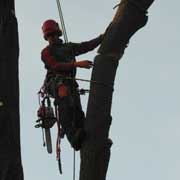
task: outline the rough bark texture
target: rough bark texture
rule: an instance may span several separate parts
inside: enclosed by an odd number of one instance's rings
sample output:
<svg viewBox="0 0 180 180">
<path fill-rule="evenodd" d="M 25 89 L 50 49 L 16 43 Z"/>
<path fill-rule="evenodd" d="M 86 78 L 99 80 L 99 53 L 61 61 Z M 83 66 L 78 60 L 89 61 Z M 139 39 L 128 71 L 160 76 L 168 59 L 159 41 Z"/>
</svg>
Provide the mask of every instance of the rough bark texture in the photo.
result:
<svg viewBox="0 0 180 180">
<path fill-rule="evenodd" d="M 18 33 L 17 20 L 14 13 L 14 0 L 1 0 L 0 3 L 0 180 L 23 180 L 23 172 L 21 162 L 20 139 L 20 128 L 19 105 L 19 90 L 18 67 L 19 48 L 18 37 Z"/>
<path fill-rule="evenodd" d="M 81 151 L 81 159 L 80 180 L 105 180 L 109 162 L 110 158 L 110 150 L 111 144 L 108 140 L 109 134 L 109 130 L 111 123 L 111 109 L 113 89 L 113 85 L 119 60 L 122 56 L 127 45 L 130 39 L 135 32 L 146 24 L 147 20 L 146 12 L 149 7 L 153 2 L 155 0 L 122 0 L 119 6 L 116 14 L 112 22 L 107 30 L 105 37 L 99 50 L 98 51 L 99 55 L 96 56 L 94 61 L 95 65 L 92 74 L 92 80 L 97 82 L 101 82 L 101 84 L 96 83 L 92 83 L 90 89 L 90 94 L 88 104 L 85 126 L 88 136 L 87 141 L 85 142 Z"/>
</svg>

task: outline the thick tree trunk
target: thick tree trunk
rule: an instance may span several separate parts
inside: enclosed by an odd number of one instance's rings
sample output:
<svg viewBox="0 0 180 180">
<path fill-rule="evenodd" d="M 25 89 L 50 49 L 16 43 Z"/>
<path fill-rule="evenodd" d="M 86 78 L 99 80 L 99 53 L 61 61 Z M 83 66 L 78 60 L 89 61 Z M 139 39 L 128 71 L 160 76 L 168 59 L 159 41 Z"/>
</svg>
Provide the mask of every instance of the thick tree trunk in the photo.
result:
<svg viewBox="0 0 180 180">
<path fill-rule="evenodd" d="M 20 128 L 19 105 L 19 90 L 18 67 L 19 48 L 18 37 L 18 33 L 17 22 L 14 11 L 14 0 L 1 0 L 0 3 L 0 180 L 23 180 L 23 172 L 21 162 L 20 139 Z"/>
<path fill-rule="evenodd" d="M 94 61 L 95 65 L 92 74 L 92 80 L 100 83 L 92 83 L 90 89 L 90 94 L 88 104 L 85 126 L 88 136 L 87 141 L 85 142 L 81 151 L 81 159 L 80 180 L 105 180 L 109 162 L 110 156 L 110 151 L 111 143 L 108 139 L 109 135 L 109 130 L 111 123 L 111 106 L 112 102 L 113 86 L 117 68 L 119 60 L 123 55 L 125 49 L 131 37 L 135 32 L 146 24 L 147 20 L 146 12 L 149 7 L 153 2 L 155 0 L 122 0 L 119 6 L 116 14 L 112 22 L 107 30 L 105 37 L 101 46 L 98 51 L 99 55 L 96 56 Z"/>
</svg>

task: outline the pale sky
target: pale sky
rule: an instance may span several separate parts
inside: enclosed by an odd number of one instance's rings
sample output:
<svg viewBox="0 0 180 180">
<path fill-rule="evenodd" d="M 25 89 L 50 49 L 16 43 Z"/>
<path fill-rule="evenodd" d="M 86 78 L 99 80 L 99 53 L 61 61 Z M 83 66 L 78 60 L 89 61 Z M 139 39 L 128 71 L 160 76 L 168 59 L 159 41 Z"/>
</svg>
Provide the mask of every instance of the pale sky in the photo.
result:
<svg viewBox="0 0 180 180">
<path fill-rule="evenodd" d="M 114 143 L 112 147 L 112 154 L 108 172 L 107 179 L 138 180 L 180 180 L 180 85 L 179 81 L 180 73 L 180 61 L 179 57 L 180 49 L 180 25 L 179 21 L 180 11 L 179 13 L 180 2 L 176 0 L 172 2 L 167 0 L 155 1 L 149 11 L 149 19 L 148 24 L 135 35 L 131 40 L 129 46 L 119 64 L 115 82 L 115 89 L 113 98 L 112 113 L 113 118 L 110 135 Z M 62 152 L 63 176 L 59 175 L 57 163 L 55 159 L 55 151 L 56 127 L 52 129 L 53 147 L 53 154 L 50 156 L 42 146 L 41 130 L 34 128 L 38 106 L 38 102 L 37 93 L 43 82 L 45 73 L 44 66 L 40 59 L 40 52 L 47 44 L 44 40 L 42 35 L 41 28 L 43 21 L 50 18 L 59 21 L 59 19 L 56 5 L 56 1 L 31 0 L 31 1 L 16 0 L 16 12 L 19 23 L 20 51 L 20 75 L 21 131 L 22 159 L 24 170 L 25 180 L 45 180 L 72 179 L 72 158 L 73 152 L 65 138 L 62 143 Z M 92 1 L 80 0 L 61 0 L 69 41 L 78 42 L 89 40 L 104 32 L 105 29 L 112 19 L 115 12 L 112 8 L 120 1 L 90 0 Z M 79 69 L 77 76 L 81 78 L 90 79 L 91 71 Z M 96 54 L 97 49 L 87 54 L 77 57 L 77 59 L 87 59 L 92 60 Z M 78 180 L 79 170 L 79 156 L 76 152 L 77 161 L 76 166 L 76 175 Z M 87 95 L 82 97 L 83 110 L 86 110 L 87 100 Z M 81 87 L 88 88 L 88 83 L 80 83 Z"/>
</svg>

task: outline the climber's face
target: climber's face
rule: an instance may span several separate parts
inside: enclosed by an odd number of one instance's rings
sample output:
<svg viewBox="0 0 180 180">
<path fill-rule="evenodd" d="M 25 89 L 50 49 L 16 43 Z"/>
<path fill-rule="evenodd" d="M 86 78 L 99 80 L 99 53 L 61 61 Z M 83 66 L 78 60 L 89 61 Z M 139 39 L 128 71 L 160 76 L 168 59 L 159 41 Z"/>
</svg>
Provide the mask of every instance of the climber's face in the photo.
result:
<svg viewBox="0 0 180 180">
<path fill-rule="evenodd" d="M 59 35 L 56 33 L 51 33 L 53 34 L 49 34 L 47 37 L 47 41 L 48 39 L 49 44 L 57 43 L 59 40 Z"/>
</svg>

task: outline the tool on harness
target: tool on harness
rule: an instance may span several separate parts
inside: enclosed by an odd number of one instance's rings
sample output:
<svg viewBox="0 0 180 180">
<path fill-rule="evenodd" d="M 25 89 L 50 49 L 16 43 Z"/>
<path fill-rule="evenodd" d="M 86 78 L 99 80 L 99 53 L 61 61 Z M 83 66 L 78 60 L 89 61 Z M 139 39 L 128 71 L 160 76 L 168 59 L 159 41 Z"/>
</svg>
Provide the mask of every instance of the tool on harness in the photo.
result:
<svg viewBox="0 0 180 180">
<path fill-rule="evenodd" d="M 64 131 L 61 127 L 59 119 L 60 112 L 58 112 L 58 105 L 55 100 L 54 102 L 55 110 L 55 114 L 54 116 L 54 111 L 52 105 L 51 107 L 51 103 L 50 96 L 52 99 L 52 96 L 47 92 L 48 87 L 52 81 L 47 84 L 45 82 L 44 84 L 41 88 L 38 94 L 39 94 L 39 102 L 40 106 L 37 114 L 39 119 L 35 122 L 39 123 L 34 127 L 38 128 L 41 127 L 42 129 L 43 139 L 43 143 L 44 147 L 46 145 L 48 153 L 51 153 L 52 151 L 52 146 L 51 139 L 50 128 L 55 124 L 53 123 L 57 122 L 57 128 L 58 130 L 56 144 L 56 160 L 58 161 L 58 165 L 60 174 L 62 174 L 61 154 L 61 147 L 60 149 L 61 140 L 64 136 Z M 89 93 L 89 91 L 90 90 L 86 89 L 81 88 L 83 89 L 77 89 L 77 93 L 79 93 L 79 95 L 84 95 L 87 93 Z M 46 81 L 47 80 L 43 81 L 46 82 Z"/>
<path fill-rule="evenodd" d="M 59 114 L 58 110 L 57 105 L 54 100 L 55 112 L 54 114 L 54 109 L 51 105 L 51 101 L 50 97 L 51 97 L 46 90 L 46 89 L 45 85 L 43 85 L 38 93 L 39 104 L 40 106 L 37 112 L 38 120 L 35 122 L 38 123 L 34 126 L 37 128 L 41 127 L 42 128 L 43 146 L 47 146 L 47 149 L 48 153 L 52 153 L 52 146 L 51 133 L 50 129 L 57 121 L 58 135 L 57 133 L 56 150 L 56 160 L 57 158 L 60 174 L 62 174 L 62 169 L 60 151 L 61 153 L 60 146 L 61 138 L 65 137 L 64 136 L 64 132 L 62 128 L 60 126 L 59 118 Z"/>
<path fill-rule="evenodd" d="M 44 97 L 44 94 L 41 94 L 42 100 L 40 100 L 40 93 L 39 96 L 39 100 L 40 106 L 37 112 L 38 120 L 36 122 L 35 128 L 40 128 L 41 126 L 42 130 L 43 142 L 43 146 L 46 146 L 47 148 L 48 153 L 52 153 L 52 147 L 51 134 L 50 129 L 55 123 L 57 119 L 56 118 L 54 114 L 54 111 L 52 106 L 51 105 L 51 101 L 49 96 L 47 93 Z M 44 137 L 45 135 L 45 139 Z"/>
</svg>

